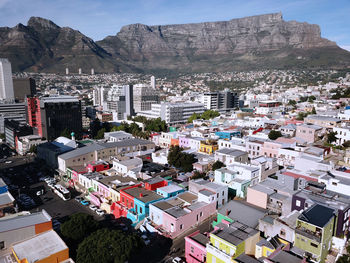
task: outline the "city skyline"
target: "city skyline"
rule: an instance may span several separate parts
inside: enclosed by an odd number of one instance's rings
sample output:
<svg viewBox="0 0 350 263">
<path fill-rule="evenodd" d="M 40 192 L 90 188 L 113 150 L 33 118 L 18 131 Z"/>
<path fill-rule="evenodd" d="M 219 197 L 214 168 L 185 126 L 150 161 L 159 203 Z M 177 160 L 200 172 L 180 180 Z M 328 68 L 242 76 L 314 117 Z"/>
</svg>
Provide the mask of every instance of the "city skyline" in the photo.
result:
<svg viewBox="0 0 350 263">
<path fill-rule="evenodd" d="M 0 26 L 14 26 L 19 23 L 26 24 L 30 16 L 39 16 L 51 20 L 60 26 L 67 26 L 78 30 L 95 40 L 100 40 L 110 35 L 116 35 L 124 25 L 139 23 L 150 25 L 179 24 L 230 20 L 231 19 L 268 13 L 282 12 L 283 18 L 287 21 L 293 20 L 320 25 L 322 37 L 335 41 L 341 47 L 350 51 L 350 35 L 347 16 L 350 12 L 350 3 L 346 0 L 337 1 L 337 6 L 330 0 L 284 1 L 273 1 L 269 0 L 259 1 L 254 0 L 243 3 L 239 1 L 197 1 L 179 1 L 173 2 L 160 0 L 146 1 L 133 1 L 125 2 L 80 0 L 70 1 L 59 0 L 51 1 L 36 0 L 32 1 L 24 0 L 15 1 L 5 0 L 0 0 Z"/>
</svg>

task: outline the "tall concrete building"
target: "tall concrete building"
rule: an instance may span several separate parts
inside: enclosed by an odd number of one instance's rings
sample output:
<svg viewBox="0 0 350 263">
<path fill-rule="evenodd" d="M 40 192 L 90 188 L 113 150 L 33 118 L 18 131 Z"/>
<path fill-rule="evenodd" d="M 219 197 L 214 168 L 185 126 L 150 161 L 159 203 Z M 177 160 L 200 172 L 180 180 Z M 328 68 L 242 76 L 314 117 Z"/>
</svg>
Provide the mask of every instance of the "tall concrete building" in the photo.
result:
<svg viewBox="0 0 350 263">
<path fill-rule="evenodd" d="M 151 76 L 151 86 L 154 90 L 156 87 L 156 83 L 155 76 Z"/>
<path fill-rule="evenodd" d="M 36 83 L 34 79 L 32 78 L 20 78 L 16 79 L 13 79 L 13 83 L 14 95 L 16 102 L 24 102 L 25 98 L 26 97 L 30 97 L 35 95 L 36 93 Z"/>
<path fill-rule="evenodd" d="M 0 100 L 4 100 L 13 101 L 14 99 L 14 92 L 13 87 L 12 72 L 11 63 L 7 60 L 9 59 L 2 58 L 0 58 Z"/>
<path fill-rule="evenodd" d="M 202 114 L 205 110 L 204 105 L 200 103 L 185 102 L 183 103 L 175 103 L 163 102 L 159 104 L 152 104 L 151 110 L 147 111 L 139 112 L 137 116 L 142 116 L 153 119 L 160 118 L 166 122 L 166 123 L 171 124 L 186 123 L 188 119 L 193 113 Z"/>
<path fill-rule="evenodd" d="M 62 132 L 66 129 L 70 132 L 75 132 L 76 137 L 80 137 L 82 132 L 82 116 L 81 101 L 74 97 L 70 96 L 51 96 L 47 97 L 29 97 L 26 101 L 27 121 L 32 128 L 33 126 L 35 134 L 45 138 L 50 142 L 60 136 Z"/>
<path fill-rule="evenodd" d="M 135 114 L 136 113 L 143 111 L 147 111 L 151 110 L 152 104 L 158 104 L 159 102 L 159 97 L 157 91 L 150 86 L 149 85 L 141 84 L 137 84 L 133 86 L 133 101 Z"/>
<path fill-rule="evenodd" d="M 93 102 L 95 106 L 102 106 L 104 111 L 112 112 L 116 119 L 120 120 L 125 119 L 129 116 L 134 116 L 133 95 L 133 85 L 114 85 L 108 88 L 104 87 L 98 87 L 94 88 L 93 93 Z"/>
<path fill-rule="evenodd" d="M 25 124 L 26 121 L 26 115 L 25 104 L 23 103 L 9 103 L 3 102 L 1 103 L 0 104 L 0 133 L 4 133 L 4 124 L 5 120 L 15 120 Z"/>
<path fill-rule="evenodd" d="M 220 92 L 210 92 L 204 93 L 202 98 L 202 102 L 208 110 L 216 110 L 222 112 L 231 110 L 237 107 L 238 107 L 238 94 L 236 93 L 225 90 L 226 91 Z"/>
</svg>

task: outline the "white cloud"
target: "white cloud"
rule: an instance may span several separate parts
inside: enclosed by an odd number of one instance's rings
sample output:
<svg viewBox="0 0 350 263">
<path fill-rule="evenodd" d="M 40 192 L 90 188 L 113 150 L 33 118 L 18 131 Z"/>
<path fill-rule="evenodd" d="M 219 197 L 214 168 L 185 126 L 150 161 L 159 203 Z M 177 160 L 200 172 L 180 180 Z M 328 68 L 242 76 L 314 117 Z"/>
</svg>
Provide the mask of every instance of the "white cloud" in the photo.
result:
<svg viewBox="0 0 350 263">
<path fill-rule="evenodd" d="M 349 51 L 350 51 L 350 45 L 340 45 L 341 48 L 346 50 Z"/>
</svg>

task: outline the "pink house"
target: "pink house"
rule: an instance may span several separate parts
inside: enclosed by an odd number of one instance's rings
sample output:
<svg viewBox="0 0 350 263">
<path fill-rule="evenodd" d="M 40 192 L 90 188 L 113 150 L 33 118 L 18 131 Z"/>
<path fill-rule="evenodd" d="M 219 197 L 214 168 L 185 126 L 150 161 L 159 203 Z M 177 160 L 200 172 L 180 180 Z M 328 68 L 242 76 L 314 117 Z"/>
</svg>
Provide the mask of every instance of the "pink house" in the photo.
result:
<svg viewBox="0 0 350 263">
<path fill-rule="evenodd" d="M 189 263 L 202 263 L 206 262 L 206 245 L 209 241 L 209 238 L 205 235 L 200 233 L 200 231 L 199 230 L 185 237 L 185 254 L 186 262 Z"/>
<path fill-rule="evenodd" d="M 322 132 L 322 127 L 320 126 L 315 125 L 311 124 L 305 124 L 301 125 L 298 125 L 296 131 L 296 136 L 294 137 L 300 138 L 304 140 L 308 143 L 313 143 L 318 140 L 318 139 Z"/>
<path fill-rule="evenodd" d="M 216 213 L 216 203 L 195 202 L 196 203 L 184 207 L 176 206 L 165 211 L 163 217 L 163 224 L 162 226 L 167 233 L 169 233 L 170 237 L 174 238 L 180 235 L 192 227 L 199 224 L 205 220 L 212 215 Z"/>
<path fill-rule="evenodd" d="M 273 157 L 277 158 L 279 150 L 282 146 L 282 144 L 278 142 L 272 141 L 265 141 L 261 151 L 262 154 L 267 157 Z"/>
</svg>

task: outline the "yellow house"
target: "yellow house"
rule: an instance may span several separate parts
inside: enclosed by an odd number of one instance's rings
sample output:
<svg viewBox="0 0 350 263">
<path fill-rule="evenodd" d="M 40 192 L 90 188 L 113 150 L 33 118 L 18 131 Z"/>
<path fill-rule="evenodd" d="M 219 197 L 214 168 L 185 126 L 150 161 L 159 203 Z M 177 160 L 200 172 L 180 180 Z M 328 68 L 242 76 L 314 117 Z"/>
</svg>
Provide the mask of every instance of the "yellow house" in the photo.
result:
<svg viewBox="0 0 350 263">
<path fill-rule="evenodd" d="M 210 242 L 206 245 L 207 255 L 207 263 L 221 263 L 234 262 L 234 259 L 244 253 L 248 255 L 254 255 L 256 242 L 257 243 L 260 238 L 259 231 L 256 230 L 236 221 L 227 226 L 223 226 L 223 228 L 220 228 L 210 234 Z"/>
<path fill-rule="evenodd" d="M 218 151 L 218 145 L 216 141 L 207 140 L 205 141 L 201 141 L 200 145 L 199 152 L 207 154 L 213 154 L 217 149 Z"/>
<path fill-rule="evenodd" d="M 276 249 L 286 247 L 284 246 L 288 245 L 288 241 L 282 239 L 277 236 L 275 236 L 275 237 L 261 240 L 256 244 L 255 255 L 256 258 L 267 257 L 269 257 Z"/>
</svg>

